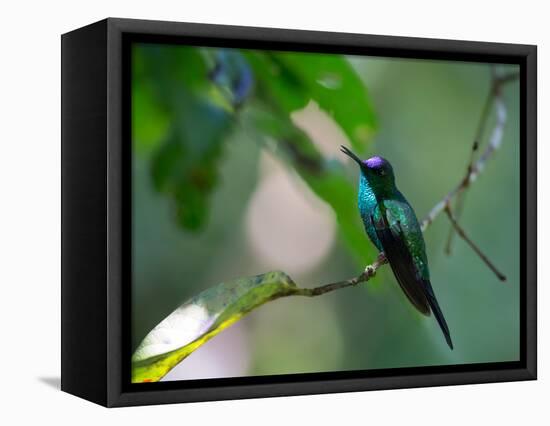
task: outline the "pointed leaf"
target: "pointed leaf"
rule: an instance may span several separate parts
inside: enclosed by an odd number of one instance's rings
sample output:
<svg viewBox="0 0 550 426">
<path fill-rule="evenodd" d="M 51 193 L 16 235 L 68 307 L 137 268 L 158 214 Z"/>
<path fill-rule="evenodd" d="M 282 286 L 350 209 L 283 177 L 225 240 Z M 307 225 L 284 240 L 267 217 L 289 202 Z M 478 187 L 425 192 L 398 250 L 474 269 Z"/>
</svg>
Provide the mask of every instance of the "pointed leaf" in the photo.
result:
<svg viewBox="0 0 550 426">
<path fill-rule="evenodd" d="M 263 102 L 279 110 L 281 114 L 288 116 L 290 113 L 305 107 L 310 100 L 314 101 L 335 120 L 347 136 L 354 148 L 363 152 L 376 127 L 374 112 L 365 86 L 345 56 L 298 52 L 269 52 L 243 51 L 246 58 L 255 72 L 257 82 L 256 97 Z"/>
<path fill-rule="evenodd" d="M 272 55 L 278 63 L 297 77 L 308 91 L 312 99 L 335 120 L 346 134 L 354 148 L 360 151 L 364 150 L 375 128 L 375 121 L 374 112 L 365 86 L 358 75 L 345 57 L 341 55 L 334 55 L 314 53 L 281 52 Z"/>
<path fill-rule="evenodd" d="M 134 353 L 132 359 L 132 383 L 158 381 L 180 362 L 207 341 L 257 307 L 271 300 L 297 293 L 300 291 L 290 277 L 283 272 L 276 271 L 252 277 L 242 278 L 207 289 L 183 304 L 154 328 L 144 339 Z"/>
</svg>

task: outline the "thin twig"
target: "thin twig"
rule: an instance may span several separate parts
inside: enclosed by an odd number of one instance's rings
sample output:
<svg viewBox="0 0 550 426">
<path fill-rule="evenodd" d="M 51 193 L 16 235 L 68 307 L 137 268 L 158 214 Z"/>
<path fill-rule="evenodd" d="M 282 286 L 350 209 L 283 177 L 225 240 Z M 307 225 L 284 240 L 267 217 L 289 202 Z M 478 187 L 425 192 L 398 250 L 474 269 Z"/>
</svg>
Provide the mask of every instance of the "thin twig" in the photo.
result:
<svg viewBox="0 0 550 426">
<path fill-rule="evenodd" d="M 473 241 L 467 235 L 461 226 L 460 226 L 449 205 L 446 205 L 445 211 L 452 225 L 456 231 L 459 236 L 463 239 L 495 274 L 501 281 L 506 281 L 506 276 L 499 271 L 496 267 L 489 259 Z"/>
<path fill-rule="evenodd" d="M 491 86 L 488 92 L 477 128 L 470 154 L 470 158 L 466 170 L 465 181 L 471 173 L 474 165 L 475 155 L 478 150 L 484 135 L 486 126 L 489 118 L 492 105 L 500 100 L 502 86 L 519 78 L 519 74 L 515 73 L 511 73 L 500 76 L 497 73 L 495 66 L 491 66 Z M 455 208 L 455 217 L 457 221 L 460 221 L 464 208 L 465 191 L 461 191 L 457 196 Z M 451 251 L 452 243 L 455 231 L 455 227 L 451 226 L 449 232 L 445 248 L 445 253 L 450 255 Z M 496 145 L 500 145 L 499 141 Z"/>
<path fill-rule="evenodd" d="M 500 89 L 503 83 L 501 83 L 496 91 L 497 95 L 493 99 L 496 112 L 496 122 L 490 136 L 488 146 L 475 163 L 471 167 L 469 171 L 456 187 L 451 190 L 445 197 L 432 208 L 421 224 L 423 232 L 455 197 L 467 189 L 477 178 L 484 170 L 487 162 L 491 159 L 495 152 L 501 145 L 504 132 L 504 128 L 507 117 L 506 107 L 500 95 Z M 500 81 L 505 82 L 513 81 L 518 76 L 515 74 L 502 77 Z"/>
<path fill-rule="evenodd" d="M 495 92 L 495 69 L 493 65 L 491 69 L 491 74 L 492 78 L 491 82 L 491 86 L 487 94 L 477 128 L 470 152 L 470 156 L 466 171 L 466 175 L 470 173 L 474 164 L 475 156 L 478 151 L 485 132 L 484 132 L 491 108 Z M 463 211 L 466 193 L 462 192 L 457 196 L 455 208 L 456 216 L 457 220 L 460 220 Z M 455 229 L 451 225 L 445 247 L 445 253 L 450 256 L 453 240 L 455 233 Z"/>
<path fill-rule="evenodd" d="M 461 192 L 456 199 L 455 206 L 456 216 L 457 220 L 460 220 L 464 209 L 466 194 L 466 192 Z M 451 226 L 450 228 L 445 246 L 445 254 L 450 255 L 452 251 L 452 244 L 454 239 L 455 233 L 455 228 Z"/>
<path fill-rule="evenodd" d="M 387 259 L 383 253 L 380 253 L 376 261 L 366 267 L 364 272 L 359 276 L 346 280 L 332 283 L 313 288 L 298 288 L 293 294 L 302 296 L 313 297 L 344 288 L 355 286 L 368 280 L 375 276 L 377 270 L 383 265 L 387 263 Z"/>
</svg>

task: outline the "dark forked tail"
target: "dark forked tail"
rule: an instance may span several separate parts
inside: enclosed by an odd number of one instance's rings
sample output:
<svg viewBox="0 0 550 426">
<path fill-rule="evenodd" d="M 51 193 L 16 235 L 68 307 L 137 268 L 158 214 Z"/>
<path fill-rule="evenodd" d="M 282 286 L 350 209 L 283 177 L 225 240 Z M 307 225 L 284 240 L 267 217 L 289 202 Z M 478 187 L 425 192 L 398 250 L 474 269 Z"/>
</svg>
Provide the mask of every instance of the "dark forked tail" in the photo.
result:
<svg viewBox="0 0 550 426">
<path fill-rule="evenodd" d="M 383 212 L 380 222 L 376 222 L 371 215 L 371 222 L 375 229 L 378 238 L 384 250 L 384 252 L 396 279 L 411 303 L 421 312 L 427 316 L 432 311 L 441 329 L 450 348 L 453 349 L 453 344 L 450 335 L 449 329 L 435 296 L 429 279 L 422 278 L 417 268 L 406 244 L 404 234 L 398 221 L 392 228 Z"/>
<path fill-rule="evenodd" d="M 440 308 L 433 291 L 430 281 L 426 280 L 423 280 L 424 282 L 426 297 L 432 311 L 445 337 L 447 343 L 451 350 L 453 348 L 453 344 L 451 338 L 449 329 L 443 314 Z"/>
</svg>

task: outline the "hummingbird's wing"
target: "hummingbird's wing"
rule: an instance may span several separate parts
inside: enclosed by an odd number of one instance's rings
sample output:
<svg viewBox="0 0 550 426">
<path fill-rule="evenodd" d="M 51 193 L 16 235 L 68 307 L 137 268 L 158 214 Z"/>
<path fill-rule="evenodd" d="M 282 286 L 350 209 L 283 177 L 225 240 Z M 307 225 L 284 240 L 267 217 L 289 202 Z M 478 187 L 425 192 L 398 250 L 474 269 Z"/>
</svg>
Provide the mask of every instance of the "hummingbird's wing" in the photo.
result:
<svg viewBox="0 0 550 426">
<path fill-rule="evenodd" d="M 453 346 L 449 329 L 434 293 L 429 279 L 423 277 L 417 266 L 406 242 L 406 237 L 399 221 L 392 221 L 391 225 L 388 219 L 385 211 L 377 222 L 371 215 L 371 220 L 390 266 L 400 286 L 412 304 L 422 313 L 426 315 L 430 315 L 430 310 L 433 311 L 435 317 L 445 337 L 447 343 L 452 350 Z"/>
<path fill-rule="evenodd" d="M 394 230 L 389 224 L 386 216 L 384 213 L 377 222 L 372 215 L 371 219 L 378 238 L 382 246 L 391 268 L 401 288 L 409 300 L 415 307 L 418 310 L 425 315 L 430 315 L 430 309 L 427 298 L 422 285 L 419 281 L 419 277 L 411 254 L 406 244 L 400 228 L 394 227 Z"/>
</svg>

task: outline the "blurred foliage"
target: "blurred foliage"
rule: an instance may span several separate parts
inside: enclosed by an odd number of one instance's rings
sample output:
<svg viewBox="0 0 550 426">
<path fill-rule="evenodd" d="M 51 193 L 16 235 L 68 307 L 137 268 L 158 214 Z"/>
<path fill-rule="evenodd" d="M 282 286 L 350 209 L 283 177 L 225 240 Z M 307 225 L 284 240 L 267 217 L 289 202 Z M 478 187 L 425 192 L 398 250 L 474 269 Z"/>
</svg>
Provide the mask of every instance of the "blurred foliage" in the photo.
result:
<svg viewBox="0 0 550 426">
<path fill-rule="evenodd" d="M 209 199 L 217 183 L 224 142 L 240 123 L 256 142 L 271 149 L 299 174 L 315 193 L 332 207 L 337 216 L 342 236 L 359 263 L 363 264 L 372 258 L 373 250 L 362 235 L 362 225 L 355 209 L 355 189 L 338 165 L 328 163 L 308 136 L 293 124 L 289 114 L 304 107 L 313 100 L 334 119 L 343 130 L 356 150 L 363 152 L 375 126 L 374 114 L 364 84 L 345 57 L 337 55 L 202 48 L 179 46 L 140 45 L 133 54 L 133 132 L 137 153 L 152 151 L 151 173 L 155 189 L 169 197 L 175 206 L 176 220 L 184 230 L 198 231 L 204 228 L 209 216 Z"/>
<path fill-rule="evenodd" d="M 197 49 L 173 47 L 167 52 L 155 47 L 137 50 L 133 64 L 134 72 L 133 87 L 138 94 L 132 116 L 133 132 L 136 136 L 136 148 L 145 147 L 155 149 L 151 172 L 155 188 L 172 199 L 176 208 L 177 221 L 181 226 L 190 230 L 199 230 L 208 216 L 208 197 L 216 184 L 218 176 L 218 164 L 221 157 L 224 138 L 231 129 L 233 124 L 229 112 L 213 104 L 206 95 L 208 88 L 207 69 L 202 56 Z M 150 126 L 150 121 L 160 121 L 157 126 Z M 148 114 L 156 114 L 161 118 L 156 120 Z M 149 105 L 145 109 L 139 105 Z"/>
<path fill-rule="evenodd" d="M 258 96 L 283 117 L 294 111 L 304 107 L 312 99 L 334 119 L 347 135 L 354 148 L 363 152 L 375 125 L 374 114 L 364 85 L 344 56 L 309 53 L 300 54 L 288 52 L 267 53 L 260 51 L 247 51 L 245 54 L 257 76 Z"/>
<path fill-rule="evenodd" d="M 250 311 L 269 301 L 296 293 L 298 289 L 290 277 L 284 273 L 275 271 L 253 277 L 241 278 L 231 282 L 222 283 L 203 291 L 186 302 L 155 327 L 145 338 L 132 356 L 132 382 L 156 382 L 168 373 L 172 368 L 213 337 L 240 319 Z"/>
</svg>

